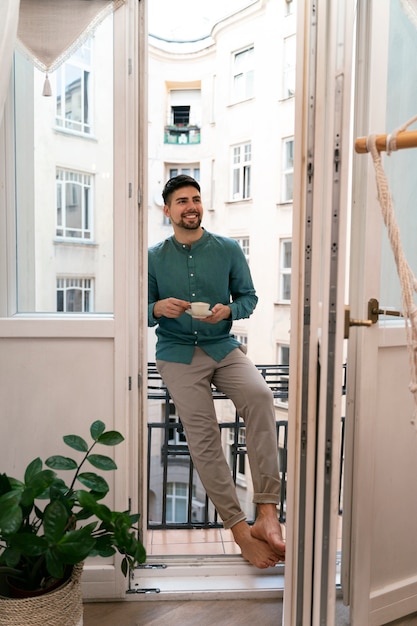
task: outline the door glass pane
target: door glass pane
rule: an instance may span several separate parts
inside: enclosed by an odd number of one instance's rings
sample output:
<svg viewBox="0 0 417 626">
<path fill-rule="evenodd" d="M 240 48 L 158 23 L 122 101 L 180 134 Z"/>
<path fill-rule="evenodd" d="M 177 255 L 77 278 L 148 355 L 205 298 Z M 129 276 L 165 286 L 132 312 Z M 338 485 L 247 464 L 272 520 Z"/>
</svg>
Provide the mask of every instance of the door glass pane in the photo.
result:
<svg viewBox="0 0 417 626">
<path fill-rule="evenodd" d="M 400 0 L 392 0 L 390 8 L 388 65 L 387 70 L 387 92 L 386 129 L 381 129 L 377 132 L 391 132 L 416 115 L 417 89 L 417 65 L 411 61 L 417 57 L 417 27 L 409 18 L 402 7 Z M 417 249 L 415 235 L 417 231 L 417 214 L 416 207 L 417 187 L 417 149 L 405 149 L 393 153 L 390 157 L 383 156 L 383 164 L 388 178 L 396 216 L 400 230 L 402 243 L 407 260 L 413 271 L 417 273 Z M 391 307 L 402 310 L 401 290 L 393 255 L 386 233 L 384 231 L 381 265 L 381 280 L 380 301 L 381 307 Z"/>
<path fill-rule="evenodd" d="M 52 93 L 50 97 L 42 96 L 45 75 L 35 68 L 32 62 L 16 50 L 15 57 L 16 222 L 17 310 L 21 313 L 113 313 L 113 19 L 110 15 L 83 45 L 49 77 Z"/>
</svg>

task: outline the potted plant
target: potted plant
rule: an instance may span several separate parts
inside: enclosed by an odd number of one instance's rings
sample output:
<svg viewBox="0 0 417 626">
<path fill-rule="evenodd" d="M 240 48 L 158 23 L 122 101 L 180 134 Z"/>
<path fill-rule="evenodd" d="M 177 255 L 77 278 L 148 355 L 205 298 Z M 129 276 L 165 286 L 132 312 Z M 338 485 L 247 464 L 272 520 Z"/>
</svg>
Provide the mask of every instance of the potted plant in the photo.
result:
<svg viewBox="0 0 417 626">
<path fill-rule="evenodd" d="M 15 606 L 20 600 L 10 600 L 17 593 L 9 590 L 16 587 L 23 591 L 18 595 L 29 595 L 48 592 L 53 586 L 77 579 L 78 586 L 84 560 L 89 556 L 109 557 L 118 551 L 122 556 L 121 568 L 125 577 L 137 564 L 145 562 L 146 556 L 145 550 L 139 539 L 136 526 L 140 514 L 114 511 L 101 502 L 109 491 L 109 485 L 105 479 L 90 468 L 106 471 L 117 469 L 115 462 L 108 456 L 96 453 L 96 445 L 115 446 L 125 440 L 119 432 L 106 429 L 104 422 L 96 421 L 89 427 L 92 441 L 89 445 L 81 436 L 69 435 L 63 437 L 64 443 L 82 455 L 79 461 L 60 455 L 51 456 L 43 463 L 39 457 L 30 462 L 21 481 L 4 473 L 0 475 L 0 596 L 10 596 L 0 600 L 6 606 Z M 73 472 L 70 481 L 65 482 L 56 472 L 62 470 Z M 0 624 L 15 624 L 9 617 L 7 622 L 2 622 L 5 607 L 0 608 Z M 55 624 L 76 624 L 81 622 L 61 621 L 55 616 Z M 33 613 L 28 622 L 15 622 L 35 624 Z M 42 624 L 48 623 L 43 619 Z"/>
</svg>

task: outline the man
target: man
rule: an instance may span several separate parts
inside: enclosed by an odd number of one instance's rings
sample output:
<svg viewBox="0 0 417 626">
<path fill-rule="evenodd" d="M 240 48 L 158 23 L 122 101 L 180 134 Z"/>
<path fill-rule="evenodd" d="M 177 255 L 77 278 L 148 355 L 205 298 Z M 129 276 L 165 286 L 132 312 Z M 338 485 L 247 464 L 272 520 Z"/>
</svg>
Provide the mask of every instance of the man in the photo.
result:
<svg viewBox="0 0 417 626">
<path fill-rule="evenodd" d="M 207 493 L 222 519 L 225 528 L 230 528 L 244 558 L 259 568 L 270 567 L 285 559 L 285 546 L 275 506 L 279 503 L 280 482 L 278 470 L 275 418 L 272 393 L 257 369 L 244 354 L 239 343 L 230 332 L 233 319 L 249 318 L 258 302 L 247 262 L 237 241 L 209 233 L 201 226 L 203 211 L 199 183 L 190 176 L 180 175 L 168 180 L 163 191 L 164 213 L 170 220 L 175 234 L 149 249 L 149 275 L 148 326 L 157 326 L 156 359 L 158 370 L 170 393 L 184 427 L 191 456 Z M 251 470 L 257 514 L 255 523 L 250 528 L 241 509 L 229 467 L 224 456 L 212 395 L 211 383 L 233 401 L 239 414 L 245 420 L 247 449 Z M 195 319 L 189 314 L 192 301 L 210 302 L 211 315 L 203 319 Z"/>
</svg>

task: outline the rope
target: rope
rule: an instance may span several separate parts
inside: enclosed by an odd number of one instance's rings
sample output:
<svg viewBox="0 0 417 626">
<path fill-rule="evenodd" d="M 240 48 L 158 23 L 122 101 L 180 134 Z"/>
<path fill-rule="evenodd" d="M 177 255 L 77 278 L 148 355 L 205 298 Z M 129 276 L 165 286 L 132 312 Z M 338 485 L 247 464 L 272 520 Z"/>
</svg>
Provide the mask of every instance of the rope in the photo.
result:
<svg viewBox="0 0 417 626">
<path fill-rule="evenodd" d="M 81 576 L 83 569 L 83 563 L 74 566 L 71 578 L 68 583 L 56 590 L 41 596 L 29 598 L 16 599 L 0 597 L 0 626 L 79 626 L 82 622 L 83 611 L 81 585 Z"/>
<path fill-rule="evenodd" d="M 417 307 L 414 301 L 414 292 L 417 292 L 417 280 L 406 259 L 401 241 L 399 226 L 396 219 L 389 187 L 388 181 L 383 168 L 380 152 L 376 149 L 376 135 L 372 134 L 367 139 L 368 150 L 372 155 L 376 176 L 376 182 L 378 193 L 378 200 L 381 207 L 384 223 L 387 229 L 388 236 L 393 253 L 397 270 L 401 285 L 403 314 L 405 320 L 406 336 L 409 358 L 410 378 L 409 389 L 413 396 L 415 407 L 414 414 L 411 421 L 417 428 L 417 422 L 416 418 L 417 412 Z M 386 151 L 388 155 L 397 149 L 396 141 L 398 133 L 403 132 L 413 123 L 417 120 L 417 115 L 387 137 Z"/>
</svg>

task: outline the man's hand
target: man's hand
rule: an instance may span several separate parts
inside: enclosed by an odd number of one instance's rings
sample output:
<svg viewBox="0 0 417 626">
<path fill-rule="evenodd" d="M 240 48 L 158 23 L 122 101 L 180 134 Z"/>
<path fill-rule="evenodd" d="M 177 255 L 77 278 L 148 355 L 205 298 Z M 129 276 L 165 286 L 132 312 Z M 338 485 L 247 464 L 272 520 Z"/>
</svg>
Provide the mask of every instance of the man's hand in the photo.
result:
<svg viewBox="0 0 417 626">
<path fill-rule="evenodd" d="M 153 312 L 154 318 L 159 318 L 163 316 L 169 318 L 177 318 L 185 312 L 190 306 L 190 302 L 171 297 L 156 302 L 154 306 Z"/>
<path fill-rule="evenodd" d="M 218 303 L 211 309 L 212 316 L 199 320 L 206 323 L 214 324 L 222 320 L 230 318 L 231 314 L 231 310 L 229 306 Z"/>
</svg>

